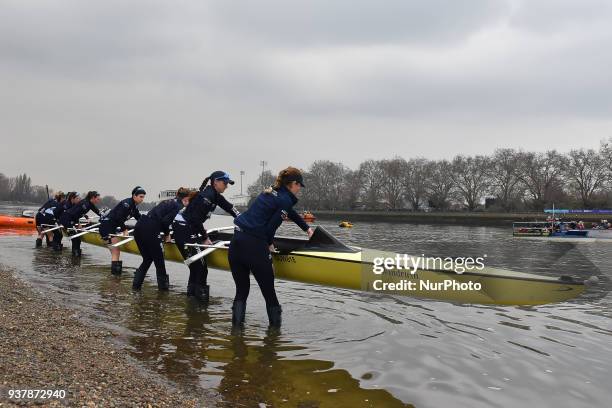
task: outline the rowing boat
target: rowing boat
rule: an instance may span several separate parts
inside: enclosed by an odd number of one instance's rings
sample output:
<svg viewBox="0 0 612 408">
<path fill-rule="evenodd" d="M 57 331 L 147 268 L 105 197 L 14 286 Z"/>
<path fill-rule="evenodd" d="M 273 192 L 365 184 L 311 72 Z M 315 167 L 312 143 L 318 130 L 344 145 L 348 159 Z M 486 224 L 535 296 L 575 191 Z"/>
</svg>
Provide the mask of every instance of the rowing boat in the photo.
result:
<svg viewBox="0 0 612 408">
<path fill-rule="evenodd" d="M 15 216 L 5 215 L 0 215 L 0 228 L 16 228 L 35 229 L 36 225 L 35 224 L 35 219 L 30 217 Z"/>
<path fill-rule="evenodd" d="M 347 289 L 416 297 L 460 303 L 511 305 L 535 305 L 566 301 L 580 295 L 585 289 L 584 283 L 568 276 L 550 277 L 486 267 L 482 270 L 458 274 L 452 270 L 432 269 L 418 269 L 413 275 L 406 271 L 387 271 L 381 274 L 373 273 L 373 258 L 383 256 L 395 256 L 389 253 L 344 245 L 321 227 L 318 226 L 310 240 L 281 237 L 275 238 L 274 244 L 278 251 L 273 256 L 275 276 L 280 279 Z M 224 246 L 208 254 L 206 258 L 209 267 L 225 270 L 229 270 L 228 247 Z M 174 243 L 165 243 L 164 253 L 166 260 L 180 262 L 185 261 Z M 91 232 L 81 237 L 84 242 L 99 246 L 107 245 L 97 232 Z M 378 290 L 382 283 L 401 283 L 406 281 L 415 282 L 412 288 Z M 232 233 L 218 231 L 210 234 L 211 241 L 231 241 Z M 121 247 L 123 252 L 139 254 L 138 247 L 132 240 Z M 434 288 L 449 281 L 454 284 L 450 289 L 442 290 Z M 463 290 L 467 287 L 480 286 L 480 289 Z"/>
</svg>

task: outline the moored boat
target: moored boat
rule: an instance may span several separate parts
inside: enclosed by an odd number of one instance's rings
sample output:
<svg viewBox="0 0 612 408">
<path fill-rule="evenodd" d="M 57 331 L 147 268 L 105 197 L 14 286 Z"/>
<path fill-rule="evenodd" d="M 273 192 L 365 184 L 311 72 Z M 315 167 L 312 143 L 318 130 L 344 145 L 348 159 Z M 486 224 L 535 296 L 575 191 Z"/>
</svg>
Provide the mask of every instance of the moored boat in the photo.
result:
<svg viewBox="0 0 612 408">
<path fill-rule="evenodd" d="M 36 229 L 35 219 L 31 217 L 19 216 L 4 215 L 0 215 L 0 228 L 13 228 L 32 229 Z"/>
<path fill-rule="evenodd" d="M 533 305 L 560 302 L 575 298 L 584 291 L 584 283 L 570 277 L 548 277 L 487 267 L 480 271 L 458 274 L 452 270 L 434 269 L 419 269 L 414 273 L 395 271 L 379 274 L 373 273 L 373 257 L 388 256 L 393 257 L 395 254 L 346 246 L 322 228 L 318 226 L 314 235 L 308 240 L 278 237 L 273 242 L 278 251 L 272 255 L 276 278 L 301 282 L 369 292 L 378 292 L 463 303 L 510 305 Z M 208 267 L 226 270 L 230 270 L 227 256 L 228 248 L 225 244 L 207 255 Z M 164 255 L 167 260 L 183 263 L 183 258 L 175 244 L 165 243 Z M 97 232 L 90 232 L 82 237 L 82 241 L 99 246 L 107 246 Z M 408 281 L 416 282 L 413 289 L 407 288 L 396 290 L 377 290 L 384 284 L 401 284 Z M 232 233 L 216 231 L 210 234 L 212 241 L 230 241 Z M 123 252 L 138 254 L 138 248 L 135 242 L 131 240 L 122 247 Z M 479 290 L 455 289 L 455 286 L 466 287 L 478 283 Z M 448 282 L 452 285 L 452 289 L 440 290 L 435 288 Z"/>
<path fill-rule="evenodd" d="M 551 233 L 551 224 L 546 222 L 539 222 L 514 222 L 512 226 L 513 230 L 513 236 L 549 236 Z"/>
</svg>

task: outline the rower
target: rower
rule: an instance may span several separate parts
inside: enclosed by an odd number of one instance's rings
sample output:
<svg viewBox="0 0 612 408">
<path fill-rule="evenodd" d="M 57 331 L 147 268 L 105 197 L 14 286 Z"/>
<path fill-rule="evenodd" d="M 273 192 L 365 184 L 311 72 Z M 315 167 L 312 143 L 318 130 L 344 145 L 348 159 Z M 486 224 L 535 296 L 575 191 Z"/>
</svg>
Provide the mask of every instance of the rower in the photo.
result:
<svg viewBox="0 0 612 408">
<path fill-rule="evenodd" d="M 119 247 L 113 247 L 112 244 L 118 243 L 121 238 L 114 234 L 122 233 L 127 236 L 128 229 L 125 223 L 128 219 L 133 218 L 139 220 L 141 216 L 137 206 L 143 202 L 146 194 L 146 192 L 142 187 L 138 186 L 132 190 L 132 196 L 121 201 L 109 212 L 101 217 L 99 231 L 101 238 L 109 243 L 109 249 L 111 253 L 111 273 L 114 275 L 120 275 L 122 271 L 122 261 L 120 261 L 120 254 L 121 252 Z"/>
<path fill-rule="evenodd" d="M 276 295 L 274 284 L 274 276 L 271 252 L 275 251 L 273 241 L 275 233 L 284 219 L 289 218 L 311 237 L 314 232 L 293 208 L 298 201 L 296 194 L 304 187 L 302 173 L 298 168 L 288 167 L 280 172 L 273 186 L 264 190 L 255 200 L 248 210 L 238 216 L 235 220 L 235 232 L 229 248 L 228 258 L 232 275 L 236 285 L 236 292 L 232 309 L 232 326 L 241 326 L 244 322 L 246 307 L 246 301 L 249 295 L 250 283 L 249 274 L 252 272 L 260 288 L 265 300 L 270 327 L 280 327 L 282 310 Z"/>
<path fill-rule="evenodd" d="M 143 259 L 141 264 L 136 270 L 132 286 L 133 290 L 140 290 L 151 263 L 155 263 L 158 288 L 160 290 L 169 290 L 169 278 L 166 272 L 161 234 L 163 233 L 165 242 L 170 242 L 171 238 L 170 231 L 170 227 L 175 217 L 179 211 L 189 203 L 188 196 L 190 191 L 186 188 L 181 187 L 177 191 L 175 198 L 163 201 L 157 205 L 146 214 L 143 214 L 137 222 L 134 229 L 134 237 L 140 253 Z"/>
<path fill-rule="evenodd" d="M 87 214 L 91 210 L 100 217 L 100 212 L 96 206 L 101 201 L 100 194 L 95 191 L 89 191 L 84 199 L 73 205 L 62 214 L 58 222 L 67 230 L 78 225 L 81 217 L 89 218 Z M 75 257 L 80 257 L 82 253 L 80 248 L 81 238 L 76 238 L 71 240 L 72 242 L 72 255 Z"/>
<path fill-rule="evenodd" d="M 50 232 L 43 234 L 43 231 L 47 229 L 52 225 L 56 223 L 56 219 L 54 213 L 57 207 L 62 206 L 65 199 L 65 194 L 60 191 L 55 194 L 54 198 L 50 199 L 38 209 L 35 218 L 36 227 L 39 233 L 35 243 L 37 248 L 42 246 L 42 239 L 44 234 L 45 235 L 47 246 L 51 246 L 52 236 L 53 238 L 52 232 Z"/>
<path fill-rule="evenodd" d="M 232 204 L 221 195 L 226 189 L 228 184 L 234 185 L 234 181 L 230 179 L 229 174 L 223 171 L 215 171 L 208 177 L 204 179 L 199 191 L 190 193 L 187 206 L 177 214 L 173 222 L 174 240 L 185 260 L 196 254 L 201 249 L 192 246 L 188 246 L 184 244 L 201 244 L 208 245 L 212 244 L 203 225 L 215 209 L 217 205 L 235 218 L 239 213 Z M 208 304 L 209 296 L 209 287 L 207 283 L 208 268 L 204 257 L 200 261 L 194 262 L 189 265 L 190 270 L 187 291 L 187 295 L 196 299 L 203 304 Z"/>
<path fill-rule="evenodd" d="M 80 202 L 81 198 L 77 192 L 69 192 L 66 196 L 66 198 L 63 203 L 63 204 L 56 207 L 54 213 L 54 217 L 58 223 L 63 213 L 69 209 L 74 205 Z M 61 242 L 63 237 L 62 231 L 56 229 L 53 233 L 53 247 L 54 251 L 61 251 L 63 247 Z"/>
</svg>

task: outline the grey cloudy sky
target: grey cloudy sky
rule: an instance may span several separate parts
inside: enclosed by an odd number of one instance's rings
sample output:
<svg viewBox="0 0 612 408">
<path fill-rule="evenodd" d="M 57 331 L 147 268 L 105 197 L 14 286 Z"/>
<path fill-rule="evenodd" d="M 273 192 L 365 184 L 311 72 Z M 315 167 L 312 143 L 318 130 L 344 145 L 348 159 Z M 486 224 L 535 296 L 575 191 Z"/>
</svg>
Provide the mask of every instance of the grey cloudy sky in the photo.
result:
<svg viewBox="0 0 612 408">
<path fill-rule="evenodd" d="M 92 188 L 123 198 L 135 184 L 142 184 L 155 196 L 160 189 L 196 184 L 213 169 L 225 169 L 236 176 L 241 168 L 247 172 L 246 182 L 253 182 L 262 159 L 275 171 L 289 164 L 305 167 L 318 158 L 341 161 L 353 168 L 366 158 L 405 157 L 451 158 L 454 154 L 490 153 L 499 146 L 536 150 L 596 147 L 601 139 L 611 136 L 612 86 L 612 2 L 605 0 L 469 0 L 377 1 L 355 0 L 163 1 L 48 1 L 0 0 L 0 132 L 2 150 L 0 172 L 11 175 L 26 171 L 36 183 L 83 191 Z"/>
</svg>

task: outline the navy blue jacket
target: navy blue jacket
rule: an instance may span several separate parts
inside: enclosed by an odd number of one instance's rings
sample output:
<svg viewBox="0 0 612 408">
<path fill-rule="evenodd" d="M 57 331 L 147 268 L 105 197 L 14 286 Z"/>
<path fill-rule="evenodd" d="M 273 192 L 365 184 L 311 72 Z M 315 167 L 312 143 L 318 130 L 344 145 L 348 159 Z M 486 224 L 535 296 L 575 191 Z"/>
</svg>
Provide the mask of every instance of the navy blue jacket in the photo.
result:
<svg viewBox="0 0 612 408">
<path fill-rule="evenodd" d="M 158 204 L 146 214 L 147 217 L 156 221 L 160 224 L 163 232 L 167 235 L 169 232 L 169 228 L 178 212 L 183 208 L 182 201 L 179 199 L 170 199 L 161 202 Z"/>
<path fill-rule="evenodd" d="M 54 199 L 50 199 L 37 210 L 41 214 L 50 214 L 48 215 L 54 214 L 57 207 L 61 205 Z"/>
<path fill-rule="evenodd" d="M 217 205 L 235 218 L 239 213 L 232 204 L 228 201 L 209 184 L 204 190 L 200 191 L 184 209 L 181 214 L 185 220 L 190 226 L 194 232 L 200 234 L 205 240 L 208 236 L 203 226 L 205 221 L 215 209 Z"/>
<path fill-rule="evenodd" d="M 303 219 L 292 207 L 299 201 L 286 187 L 283 186 L 278 189 L 274 189 L 270 192 L 262 192 L 245 212 L 239 215 L 234 222 L 239 229 L 244 232 L 267 241 L 268 244 L 272 244 L 276 231 L 282 223 L 284 217 L 287 217 L 297 224 L 302 230 L 306 231 L 310 228 Z"/>
<path fill-rule="evenodd" d="M 79 219 L 84 216 L 87 217 L 86 215 L 90 210 L 100 216 L 100 212 L 95 205 L 88 200 L 83 200 L 78 203 L 72 206 L 69 209 L 65 210 L 60 221 L 62 225 L 66 226 L 69 224 L 73 224 L 78 223 Z"/>
<path fill-rule="evenodd" d="M 62 204 L 57 206 L 54 211 L 54 215 L 57 220 L 59 220 L 61 216 L 66 210 L 70 209 L 73 205 L 70 200 L 64 200 L 66 201 Z"/>
<path fill-rule="evenodd" d="M 122 230 L 126 230 L 127 228 L 125 224 L 126 221 L 131 218 L 140 219 L 141 214 L 137 208 L 136 204 L 132 197 L 123 200 L 118 203 L 112 210 L 102 217 L 101 221 L 106 222 L 110 221 L 114 225 Z"/>
</svg>

